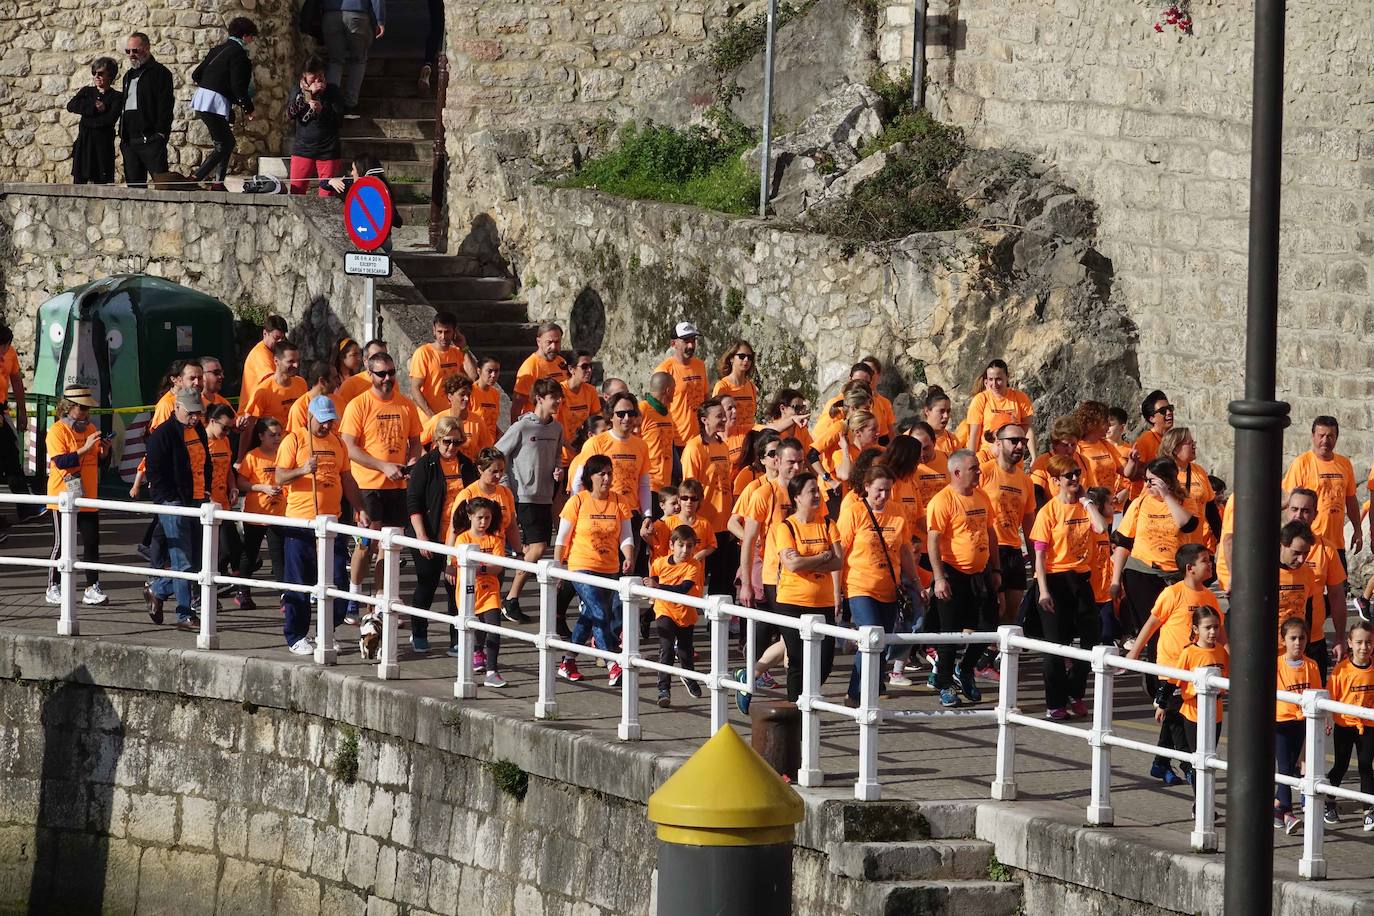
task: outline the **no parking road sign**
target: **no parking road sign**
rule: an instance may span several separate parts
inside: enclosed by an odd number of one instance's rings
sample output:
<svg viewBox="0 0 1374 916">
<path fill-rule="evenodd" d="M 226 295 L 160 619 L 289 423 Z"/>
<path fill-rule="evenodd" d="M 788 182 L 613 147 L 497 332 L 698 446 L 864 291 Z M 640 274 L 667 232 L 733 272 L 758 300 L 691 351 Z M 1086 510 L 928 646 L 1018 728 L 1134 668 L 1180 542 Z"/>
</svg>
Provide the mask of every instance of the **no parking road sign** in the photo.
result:
<svg viewBox="0 0 1374 916">
<path fill-rule="evenodd" d="M 388 238 L 393 223 L 393 205 L 385 184 L 377 177 L 365 176 L 354 181 L 346 194 L 344 204 L 344 220 L 346 233 L 355 245 L 363 251 L 372 251 L 382 246 Z"/>
</svg>

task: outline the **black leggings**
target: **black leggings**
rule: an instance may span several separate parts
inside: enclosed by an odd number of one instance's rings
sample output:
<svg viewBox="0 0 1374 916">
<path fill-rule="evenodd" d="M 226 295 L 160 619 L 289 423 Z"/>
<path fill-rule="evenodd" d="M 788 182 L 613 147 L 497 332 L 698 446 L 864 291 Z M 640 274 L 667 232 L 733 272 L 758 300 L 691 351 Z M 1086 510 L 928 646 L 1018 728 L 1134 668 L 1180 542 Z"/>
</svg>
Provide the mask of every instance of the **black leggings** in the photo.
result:
<svg viewBox="0 0 1374 916">
<path fill-rule="evenodd" d="M 244 524 L 242 537 L 239 570 L 244 577 L 251 577 L 254 568 L 258 562 L 264 536 L 267 541 L 270 560 L 272 581 L 282 582 L 285 569 L 282 534 L 278 528 L 252 524 Z"/>
<path fill-rule="evenodd" d="M 219 574 L 229 574 L 238 575 L 242 569 L 242 540 L 237 525 L 232 522 L 221 522 L 219 526 Z"/>
<path fill-rule="evenodd" d="M 1037 606 L 1045 640 L 1066 646 L 1070 645 L 1076 635 L 1082 649 L 1089 649 L 1097 644 L 1100 628 L 1100 618 L 1094 602 L 1090 577 L 1086 572 L 1046 573 L 1046 582 L 1054 604 L 1053 613 Z M 1042 658 L 1044 687 L 1047 708 L 1062 708 L 1067 706 L 1070 699 L 1084 699 L 1090 666 L 1086 661 L 1074 660 L 1067 671 L 1062 657 L 1046 654 Z"/>
<path fill-rule="evenodd" d="M 204 181 L 213 172 L 217 171 L 217 180 L 222 183 L 226 176 L 231 156 L 235 147 L 235 138 L 230 121 L 226 117 L 210 112 L 196 112 L 197 117 L 205 123 L 213 143 L 213 147 L 193 176 L 195 181 Z"/>
<path fill-rule="evenodd" d="M 1360 777 L 1360 792 L 1367 794 L 1374 794 L 1374 727 L 1366 726 L 1362 733 L 1354 726 L 1335 725 L 1333 729 L 1334 741 L 1334 763 L 1327 775 L 1328 781 L 1335 786 L 1339 786 L 1347 772 L 1352 749 L 1356 752 L 1358 769 Z"/>
<path fill-rule="evenodd" d="M 430 609 L 441 582 L 447 596 L 450 615 L 456 616 L 458 612 L 454 585 L 449 583 L 443 574 L 449 560 L 448 556 L 436 554 L 426 559 L 419 551 L 412 548 L 411 555 L 415 566 L 416 582 L 410 606 L 425 610 Z M 420 617 L 412 617 L 411 622 L 412 637 L 427 638 L 429 621 Z M 456 643 L 456 630 L 450 625 L 450 644 Z"/>
<path fill-rule="evenodd" d="M 802 695 L 804 651 L 800 630 L 782 626 L 781 631 L 787 650 L 787 663 L 786 686 L 789 700 L 794 702 Z M 826 624 L 835 625 L 834 607 L 810 607 L 776 602 L 773 609 L 778 614 L 798 618 L 806 615 L 817 614 L 822 615 Z M 824 684 L 832 670 L 835 651 L 835 639 L 830 636 L 824 636 L 821 645 L 821 660 L 820 683 Z"/>
<path fill-rule="evenodd" d="M 100 546 L 99 537 L 98 513 L 94 511 L 79 511 L 77 515 L 77 529 L 82 551 L 81 558 L 83 562 L 91 563 L 98 562 Z M 60 513 L 51 512 L 54 532 L 54 544 L 51 556 L 51 560 L 59 560 L 61 553 L 61 530 Z M 98 584 L 99 580 L 98 570 L 86 569 L 85 574 L 87 586 Z M 48 586 L 58 585 L 59 575 L 57 568 L 49 568 Z"/>
</svg>

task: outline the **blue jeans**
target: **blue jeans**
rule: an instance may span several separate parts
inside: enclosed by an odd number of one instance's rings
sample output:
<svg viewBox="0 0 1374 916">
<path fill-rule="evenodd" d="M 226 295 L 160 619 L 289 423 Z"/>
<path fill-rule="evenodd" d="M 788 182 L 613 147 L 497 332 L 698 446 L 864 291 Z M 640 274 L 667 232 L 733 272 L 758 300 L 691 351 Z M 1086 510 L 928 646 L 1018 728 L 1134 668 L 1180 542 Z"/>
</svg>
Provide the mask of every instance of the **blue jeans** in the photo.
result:
<svg viewBox="0 0 1374 916">
<path fill-rule="evenodd" d="M 176 515 L 162 514 L 157 517 L 165 537 L 168 567 L 171 571 L 186 572 L 198 570 L 200 558 L 199 552 L 200 536 L 198 519 Z M 150 584 L 153 595 L 165 600 L 175 595 L 177 619 L 185 620 L 192 616 L 192 582 L 183 578 L 158 577 Z"/>
<path fill-rule="evenodd" d="M 312 585 L 318 583 L 316 538 L 312 530 L 288 528 L 282 529 L 283 537 L 285 579 L 286 583 Z M 288 647 L 309 634 L 311 623 L 311 608 L 313 596 L 302 592 L 288 591 L 283 596 L 284 635 Z M 336 535 L 333 554 L 333 576 L 335 588 L 345 589 L 349 587 L 348 562 L 351 552 L 347 535 Z M 340 625 L 346 613 L 347 599 L 335 598 L 333 604 L 334 627 Z"/>
<path fill-rule="evenodd" d="M 597 649 L 616 651 L 619 647 L 619 641 L 614 628 L 622 613 L 620 599 L 617 593 L 574 582 L 572 585 L 580 601 L 580 612 L 569 641 L 578 645 L 583 645 L 590 634 Z M 590 571 L 578 571 L 591 575 L 600 575 Z"/>
<path fill-rule="evenodd" d="M 926 610 L 921 598 L 920 587 L 904 584 L 903 588 L 907 594 L 910 606 L 910 616 L 897 618 L 891 631 L 912 634 L 924 632 L 926 619 Z M 887 655 L 888 663 L 904 662 L 911 656 L 914 646 L 909 644 L 895 645 L 889 648 Z M 924 654 L 924 647 L 919 650 Z"/>
<path fill-rule="evenodd" d="M 885 632 L 892 634 L 895 630 L 897 615 L 897 601 L 882 602 L 868 596 L 859 596 L 851 595 L 848 600 L 854 628 L 865 626 L 881 626 Z M 857 700 L 860 695 L 860 682 L 862 662 L 862 654 L 856 652 L 848 688 L 848 696 Z"/>
</svg>

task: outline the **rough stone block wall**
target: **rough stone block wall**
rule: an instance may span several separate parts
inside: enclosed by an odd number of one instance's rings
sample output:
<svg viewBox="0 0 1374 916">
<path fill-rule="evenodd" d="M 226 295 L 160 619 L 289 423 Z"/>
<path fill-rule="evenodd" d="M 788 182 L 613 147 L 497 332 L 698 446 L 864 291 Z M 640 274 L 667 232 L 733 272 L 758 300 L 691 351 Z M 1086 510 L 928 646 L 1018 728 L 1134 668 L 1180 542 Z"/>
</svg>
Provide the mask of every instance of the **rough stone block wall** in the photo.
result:
<svg viewBox="0 0 1374 916">
<path fill-rule="evenodd" d="M 141 272 L 165 278 L 212 295 L 243 314 L 276 312 L 286 317 L 307 358 L 332 357 L 332 344 L 344 334 L 356 335 L 362 323 L 363 280 L 345 276 L 342 269 L 343 233 L 336 203 L 309 198 L 149 191 L 93 187 L 0 188 L 0 312 L 13 327 L 26 374 L 30 372 L 38 305 L 59 292 L 105 276 Z M 429 338 L 428 318 L 410 322 L 405 305 L 387 306 L 385 332 L 396 358 L 408 360 L 415 346 Z M 386 286 L 413 289 L 399 272 Z"/>
<path fill-rule="evenodd" d="M 1140 379 L 1145 388 L 1162 387 L 1184 407 L 1179 421 L 1197 429 L 1203 462 L 1230 471 L 1226 403 L 1239 394 L 1243 366 L 1253 9 L 1245 0 L 1193 0 L 1191 37 L 1152 28 L 1165 4 L 1114 0 L 935 0 L 929 10 L 929 100 L 937 116 L 964 126 L 975 144 L 1025 150 L 1053 162 L 1100 208 L 1099 247 L 1115 264 L 1119 295 L 1140 328 Z M 1374 74 L 1367 65 L 1374 29 L 1367 5 L 1349 0 L 1296 0 L 1288 4 L 1283 231 L 1280 273 L 1279 397 L 1292 402 L 1294 425 L 1285 445 L 1289 456 L 1306 448 L 1309 420 L 1318 413 L 1335 413 L 1342 423 L 1342 447 L 1362 475 L 1374 444 L 1374 363 L 1365 344 L 1374 316 L 1367 260 L 1374 249 L 1374 118 L 1365 102 L 1374 90 Z M 886 66 L 899 70 L 911 59 L 912 3 L 891 3 L 882 20 L 879 51 Z"/>
<path fill-rule="evenodd" d="M 0 17 L 0 177 L 4 181 L 71 182 L 71 149 L 80 117 L 65 111 L 67 102 L 78 89 L 90 83 L 90 62 L 101 55 L 119 61 L 121 81 L 125 70 L 124 40 L 130 31 L 143 31 L 150 37 L 155 58 L 168 67 L 173 75 L 177 105 L 169 147 L 170 168 L 186 173 L 197 167 L 211 146 L 208 133 L 189 108 L 194 87 L 189 74 L 213 47 L 225 39 L 228 20 L 241 14 L 254 20 L 260 33 L 251 46 L 256 113 L 255 121 L 236 121 L 237 144 L 235 168 L 247 168 L 258 155 L 279 155 L 285 133 L 285 105 L 301 55 L 292 0 L 157 0 L 135 3 L 92 4 L 73 0 L 12 0 Z"/>
</svg>

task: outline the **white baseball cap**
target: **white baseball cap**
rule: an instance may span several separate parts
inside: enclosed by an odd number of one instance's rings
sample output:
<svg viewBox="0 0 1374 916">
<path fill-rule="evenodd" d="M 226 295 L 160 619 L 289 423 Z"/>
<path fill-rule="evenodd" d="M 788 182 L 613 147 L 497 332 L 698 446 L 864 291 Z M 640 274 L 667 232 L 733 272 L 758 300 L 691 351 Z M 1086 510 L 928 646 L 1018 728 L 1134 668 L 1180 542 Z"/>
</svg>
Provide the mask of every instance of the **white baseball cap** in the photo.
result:
<svg viewBox="0 0 1374 916">
<path fill-rule="evenodd" d="M 699 336 L 699 331 L 693 323 L 688 321 L 684 321 L 676 324 L 673 337 L 676 339 L 682 339 L 695 338 Z"/>
</svg>

